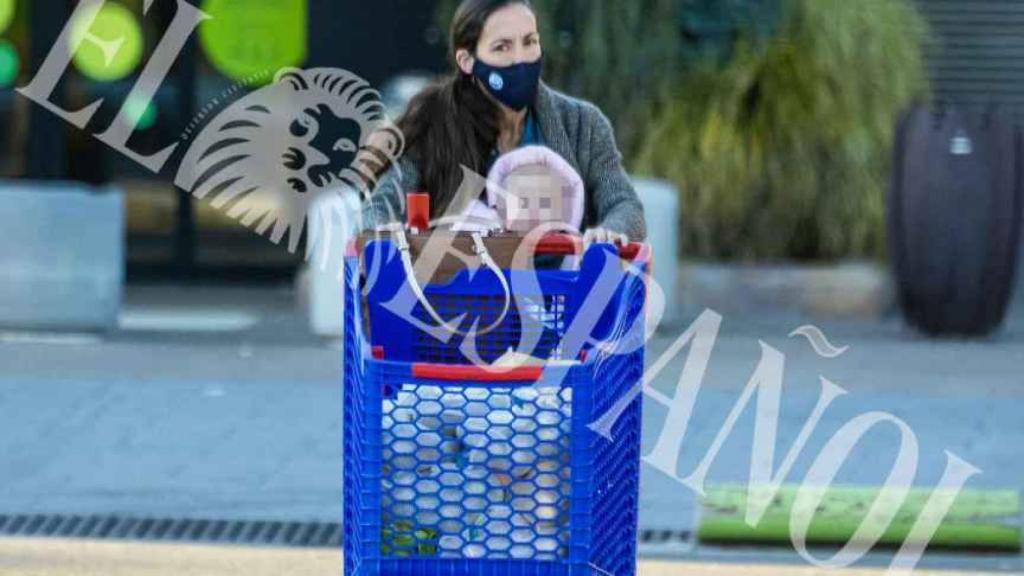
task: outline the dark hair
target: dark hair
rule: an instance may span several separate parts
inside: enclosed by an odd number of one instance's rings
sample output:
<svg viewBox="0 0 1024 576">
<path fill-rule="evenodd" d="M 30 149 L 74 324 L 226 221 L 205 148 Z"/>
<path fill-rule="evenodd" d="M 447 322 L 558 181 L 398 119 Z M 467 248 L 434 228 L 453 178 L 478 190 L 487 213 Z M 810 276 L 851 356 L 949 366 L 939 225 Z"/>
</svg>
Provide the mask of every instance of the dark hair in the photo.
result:
<svg viewBox="0 0 1024 576">
<path fill-rule="evenodd" d="M 413 98 L 406 112 L 398 121 L 398 127 L 404 134 L 408 153 L 416 165 L 420 176 L 419 188 L 430 195 L 432 218 L 442 215 L 453 199 L 461 183 L 463 165 L 479 173 L 483 172 L 499 136 L 499 109 L 497 104 L 483 92 L 471 75 L 464 74 L 456 65 L 452 73 Z M 529 0 L 463 0 L 456 10 L 450 28 L 449 43 L 452 60 L 459 50 L 466 49 L 474 54 L 488 18 L 495 12 L 509 5 L 521 4 L 533 9 Z"/>
</svg>

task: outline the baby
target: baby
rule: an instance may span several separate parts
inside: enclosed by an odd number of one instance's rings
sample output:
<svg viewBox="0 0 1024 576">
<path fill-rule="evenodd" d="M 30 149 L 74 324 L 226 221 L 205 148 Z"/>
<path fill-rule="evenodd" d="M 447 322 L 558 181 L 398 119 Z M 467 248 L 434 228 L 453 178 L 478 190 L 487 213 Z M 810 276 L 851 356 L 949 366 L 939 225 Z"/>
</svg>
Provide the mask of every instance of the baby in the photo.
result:
<svg viewBox="0 0 1024 576">
<path fill-rule="evenodd" d="M 488 175 L 486 201 L 478 200 L 471 202 L 454 229 L 460 231 L 484 231 L 501 230 L 526 234 L 542 226 L 547 230 L 556 231 L 578 232 L 582 223 L 584 206 L 584 186 L 581 178 L 568 162 L 552 150 L 542 146 L 530 146 L 515 150 L 500 157 L 496 162 Z"/>
</svg>

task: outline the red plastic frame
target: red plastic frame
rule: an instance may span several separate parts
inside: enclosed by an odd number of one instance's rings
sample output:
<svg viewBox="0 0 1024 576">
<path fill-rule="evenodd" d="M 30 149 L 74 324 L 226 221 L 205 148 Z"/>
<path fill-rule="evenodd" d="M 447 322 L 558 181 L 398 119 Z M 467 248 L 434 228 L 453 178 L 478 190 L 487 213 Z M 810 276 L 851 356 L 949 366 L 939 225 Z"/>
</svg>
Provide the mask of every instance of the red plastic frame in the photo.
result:
<svg viewBox="0 0 1024 576">
<path fill-rule="evenodd" d="M 583 242 L 581 237 L 575 235 L 560 233 L 553 233 L 544 236 L 536 245 L 536 254 L 567 255 L 575 255 L 583 252 Z M 628 260 L 635 260 L 642 254 L 645 244 L 637 242 L 630 242 L 619 247 L 619 254 L 621 258 Z"/>
<path fill-rule="evenodd" d="M 501 382 L 528 382 L 540 380 L 543 372 L 543 366 L 531 366 L 511 368 L 481 367 L 469 365 L 454 365 L 419 363 L 413 363 L 412 368 L 412 377 L 448 381 Z"/>
</svg>

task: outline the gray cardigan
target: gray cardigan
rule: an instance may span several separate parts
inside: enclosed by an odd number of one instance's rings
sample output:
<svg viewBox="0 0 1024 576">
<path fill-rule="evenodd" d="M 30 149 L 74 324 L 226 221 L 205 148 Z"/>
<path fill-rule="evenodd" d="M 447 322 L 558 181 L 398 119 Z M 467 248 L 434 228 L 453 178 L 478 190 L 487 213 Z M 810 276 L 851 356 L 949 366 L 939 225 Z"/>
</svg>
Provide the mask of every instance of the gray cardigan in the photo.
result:
<svg viewBox="0 0 1024 576">
<path fill-rule="evenodd" d="M 642 206 L 622 164 L 622 156 L 617 147 L 612 126 L 607 117 L 594 105 L 565 95 L 541 84 L 534 107 L 545 145 L 566 159 L 581 176 L 586 187 L 584 230 L 598 226 L 626 234 L 633 240 L 646 240 L 646 226 Z M 418 189 L 419 175 L 414 163 L 406 155 L 396 165 L 383 174 L 363 211 L 364 229 L 370 229 L 404 214 L 405 194 Z"/>
</svg>

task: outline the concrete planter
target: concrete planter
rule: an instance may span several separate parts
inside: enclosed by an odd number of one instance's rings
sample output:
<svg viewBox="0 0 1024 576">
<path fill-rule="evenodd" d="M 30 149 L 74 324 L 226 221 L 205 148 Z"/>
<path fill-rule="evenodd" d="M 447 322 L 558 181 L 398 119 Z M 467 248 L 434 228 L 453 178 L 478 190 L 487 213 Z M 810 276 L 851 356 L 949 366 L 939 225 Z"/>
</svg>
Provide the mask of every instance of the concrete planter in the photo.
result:
<svg viewBox="0 0 1024 576">
<path fill-rule="evenodd" d="M 644 206 L 648 234 L 647 241 L 653 249 L 653 279 L 663 293 L 665 300 L 664 312 L 659 325 L 662 329 L 671 329 L 677 327 L 683 319 L 682 310 L 678 303 L 679 245 L 679 225 L 680 207 L 679 192 L 674 186 L 667 182 L 659 180 L 636 178 L 633 182 L 639 197 Z"/>
<path fill-rule="evenodd" d="M 325 194 L 316 200 L 312 209 L 316 215 L 312 220 L 310 235 L 320 241 L 310 260 L 303 268 L 299 275 L 299 294 L 308 317 L 311 332 L 316 335 L 333 338 L 341 338 L 343 334 L 344 302 L 344 263 L 345 251 L 349 240 L 357 235 L 361 204 L 358 194 L 354 190 L 335 194 Z"/>
<path fill-rule="evenodd" d="M 0 249 L 0 328 L 40 330 L 100 331 L 115 328 L 122 297 L 124 273 L 124 203 L 121 191 L 115 188 L 95 188 L 79 183 L 63 182 L 46 183 L 22 181 L 0 182 L 0 228 L 5 234 Z"/>
<path fill-rule="evenodd" d="M 831 265 L 757 265 L 685 262 L 682 266 L 682 300 L 688 311 L 710 308 L 724 314 L 749 312 L 768 309 L 783 312 L 796 312 L 812 316 L 859 318 L 879 318 L 892 310 L 895 304 L 894 290 L 891 275 L 883 265 L 869 262 L 844 262 Z"/>
</svg>

